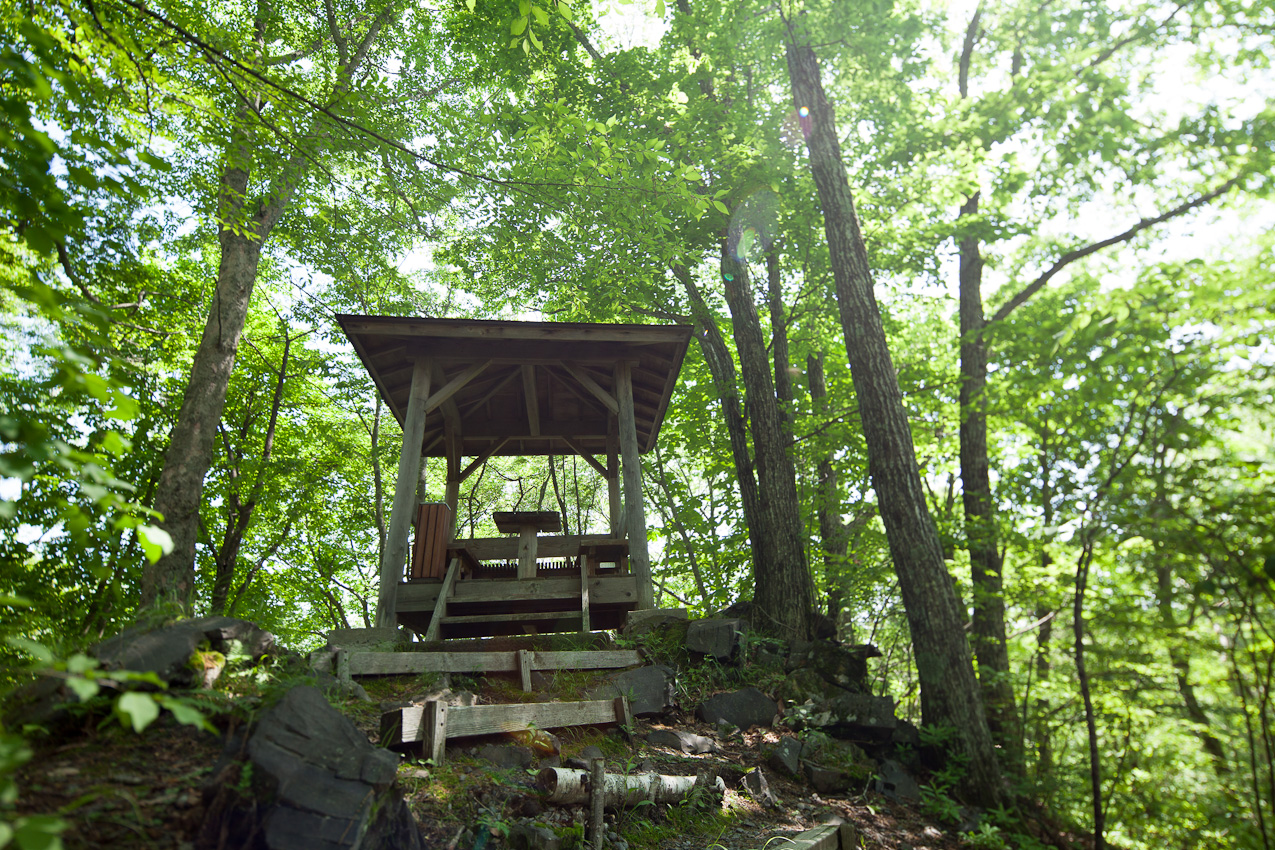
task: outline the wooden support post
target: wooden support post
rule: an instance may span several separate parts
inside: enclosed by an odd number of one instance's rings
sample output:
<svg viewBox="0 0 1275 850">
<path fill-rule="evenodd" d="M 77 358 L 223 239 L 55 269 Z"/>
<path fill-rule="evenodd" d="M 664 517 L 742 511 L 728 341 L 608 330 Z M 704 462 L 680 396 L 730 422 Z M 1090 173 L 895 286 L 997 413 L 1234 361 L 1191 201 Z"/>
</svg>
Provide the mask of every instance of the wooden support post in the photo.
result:
<svg viewBox="0 0 1275 850">
<path fill-rule="evenodd" d="M 537 567 L 536 560 L 537 556 L 538 530 L 535 525 L 523 525 L 519 531 L 518 560 L 517 578 L 521 580 L 534 579 L 537 575 Z"/>
<path fill-rule="evenodd" d="M 625 533 L 619 481 L 619 462 L 618 417 L 614 415 L 609 417 L 607 440 L 607 473 L 606 478 L 608 486 L 610 533 L 613 538 L 623 538 Z"/>
<path fill-rule="evenodd" d="M 447 732 L 447 703 L 440 700 L 430 700 L 425 703 L 422 721 L 423 741 L 423 757 L 432 760 L 435 765 L 440 765 L 444 761 Z"/>
<path fill-rule="evenodd" d="M 648 549 L 641 470 L 637 437 L 631 368 L 628 362 L 620 362 L 616 368 L 616 383 L 619 408 L 619 438 L 623 469 L 626 527 L 630 550 L 629 554 L 631 569 L 637 580 L 639 609 L 654 608 L 653 590 Z"/>
<path fill-rule="evenodd" d="M 615 698 L 613 702 L 616 716 L 616 722 L 620 726 L 624 733 L 631 741 L 635 730 L 634 721 L 629 702 L 627 696 L 622 695 Z"/>
<path fill-rule="evenodd" d="M 409 398 L 405 415 L 403 439 L 386 544 L 380 568 L 380 583 L 376 619 L 377 627 L 396 627 L 395 597 L 397 586 L 405 571 L 409 529 L 416 512 L 416 492 L 424 432 L 425 414 L 424 407 L 430 391 L 430 363 L 426 357 L 416 359 L 413 369 Z"/>
<path fill-rule="evenodd" d="M 581 602 L 582 612 L 581 633 L 587 633 L 591 631 L 591 617 L 589 595 L 589 567 L 592 559 L 587 555 L 582 554 L 579 559 L 581 578 Z"/>
<path fill-rule="evenodd" d="M 532 692 L 531 674 L 533 667 L 533 652 L 521 649 L 517 651 L 517 666 L 519 671 L 522 689 L 525 692 Z"/>
<path fill-rule="evenodd" d="M 606 839 L 604 829 L 604 815 L 606 791 L 605 772 L 605 761 L 600 758 L 591 759 L 590 783 L 590 840 L 593 850 L 605 850 Z"/>
</svg>

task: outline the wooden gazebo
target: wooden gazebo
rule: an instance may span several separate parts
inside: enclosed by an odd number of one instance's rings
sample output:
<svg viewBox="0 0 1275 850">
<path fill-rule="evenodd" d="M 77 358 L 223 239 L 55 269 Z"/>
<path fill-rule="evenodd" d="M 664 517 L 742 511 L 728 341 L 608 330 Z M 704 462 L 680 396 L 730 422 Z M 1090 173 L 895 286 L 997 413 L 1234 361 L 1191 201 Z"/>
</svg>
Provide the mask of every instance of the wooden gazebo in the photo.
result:
<svg viewBox="0 0 1275 850">
<path fill-rule="evenodd" d="M 408 625 L 425 639 L 617 627 L 627 611 L 653 606 L 639 455 L 653 448 L 692 332 L 688 326 L 459 320 L 342 315 L 337 318 L 404 433 L 385 552 L 381 563 L 377 626 Z M 507 512 L 492 505 L 498 530 L 519 536 L 454 540 L 459 485 L 492 456 L 551 455 L 579 455 L 608 481 L 610 523 L 606 535 L 545 536 L 560 529 L 555 512 Z M 444 458 L 447 472 L 443 506 L 418 505 L 417 490 L 423 460 Z M 416 533 L 409 573 L 409 534 L 414 524 Z"/>
</svg>

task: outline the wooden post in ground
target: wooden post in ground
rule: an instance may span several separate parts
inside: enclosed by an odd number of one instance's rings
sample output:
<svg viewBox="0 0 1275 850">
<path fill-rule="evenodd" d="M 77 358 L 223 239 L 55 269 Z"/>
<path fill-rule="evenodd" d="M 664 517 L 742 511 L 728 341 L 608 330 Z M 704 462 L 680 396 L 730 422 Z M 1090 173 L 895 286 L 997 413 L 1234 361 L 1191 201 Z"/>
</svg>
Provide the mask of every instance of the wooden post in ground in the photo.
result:
<svg viewBox="0 0 1275 850">
<path fill-rule="evenodd" d="M 600 758 L 591 759 L 590 783 L 590 823 L 589 836 L 593 850 L 605 850 L 604 814 L 605 798 L 605 761 Z"/>
<path fill-rule="evenodd" d="M 447 734 L 447 703 L 440 700 L 430 700 L 425 703 L 422 721 L 423 743 L 423 756 L 427 759 L 431 759 L 435 765 L 443 764 Z"/>
<path fill-rule="evenodd" d="M 405 571 L 409 529 L 416 512 L 416 494 L 425 422 L 425 406 L 430 390 L 430 364 L 428 358 L 420 357 L 414 363 L 407 407 L 405 412 L 403 440 L 385 549 L 380 567 L 380 582 L 376 618 L 377 627 L 394 628 L 397 624 L 395 609 L 395 597 L 397 586 Z"/>
<path fill-rule="evenodd" d="M 629 541 L 630 568 L 637 580 L 637 608 L 644 609 L 654 608 L 654 601 L 648 549 L 639 449 L 637 438 L 631 367 L 625 360 L 616 365 L 616 394 L 619 407 L 619 441 L 622 458 L 626 525 Z"/>
</svg>

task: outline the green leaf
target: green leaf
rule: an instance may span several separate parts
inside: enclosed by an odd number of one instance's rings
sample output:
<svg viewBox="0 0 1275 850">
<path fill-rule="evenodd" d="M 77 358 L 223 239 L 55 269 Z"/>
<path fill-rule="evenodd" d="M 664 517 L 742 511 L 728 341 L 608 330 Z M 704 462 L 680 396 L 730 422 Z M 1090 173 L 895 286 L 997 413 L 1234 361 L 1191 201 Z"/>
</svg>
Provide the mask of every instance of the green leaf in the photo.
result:
<svg viewBox="0 0 1275 850">
<path fill-rule="evenodd" d="M 128 692 L 120 696 L 116 704 L 115 711 L 124 725 L 131 725 L 134 731 L 139 733 L 143 731 L 159 716 L 160 708 L 152 695 L 138 692 Z"/>
<path fill-rule="evenodd" d="M 157 698 L 164 708 L 168 709 L 179 723 L 195 727 L 205 731 L 215 732 L 216 730 L 201 711 L 188 701 L 170 696 L 162 695 Z"/>
<path fill-rule="evenodd" d="M 34 815 L 15 820 L 13 835 L 16 846 L 22 850 L 62 850 L 63 846 L 60 834 L 68 828 L 67 822 L 51 815 Z"/>
<path fill-rule="evenodd" d="M 526 29 L 528 25 L 528 19 L 525 15 L 512 20 L 510 28 L 511 34 L 515 36 L 522 34 Z"/>
<path fill-rule="evenodd" d="M 149 562 L 154 563 L 163 555 L 173 551 L 173 543 L 170 535 L 163 529 L 153 525 L 141 525 L 136 530 L 137 537 Z"/>
<path fill-rule="evenodd" d="M 39 642 L 19 636 L 6 637 L 6 642 L 15 647 L 24 651 L 33 656 L 43 664 L 53 665 L 55 659 L 51 650 Z"/>
<path fill-rule="evenodd" d="M 725 204 L 717 200 L 713 200 L 712 203 L 715 208 L 720 212 L 724 214 L 729 214 L 729 210 Z"/>
<path fill-rule="evenodd" d="M 76 695 L 81 702 L 87 701 L 97 695 L 100 691 L 100 685 L 95 681 L 78 676 L 71 676 L 66 679 L 66 684 Z"/>
<path fill-rule="evenodd" d="M 549 16 L 547 11 L 541 6 L 532 6 L 532 11 L 538 23 L 543 26 L 547 26 L 549 22 Z"/>
</svg>

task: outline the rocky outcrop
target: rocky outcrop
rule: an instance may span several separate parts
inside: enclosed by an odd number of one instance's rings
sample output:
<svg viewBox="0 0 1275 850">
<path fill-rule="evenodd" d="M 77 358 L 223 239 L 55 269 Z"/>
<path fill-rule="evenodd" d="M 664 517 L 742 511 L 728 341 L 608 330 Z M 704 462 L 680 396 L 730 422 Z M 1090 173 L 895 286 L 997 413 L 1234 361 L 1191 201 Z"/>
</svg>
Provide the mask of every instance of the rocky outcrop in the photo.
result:
<svg viewBox="0 0 1275 850">
<path fill-rule="evenodd" d="M 205 819 L 195 845 L 200 849 L 230 846 L 267 850 L 416 850 L 423 847 L 419 831 L 400 793 L 393 787 L 399 758 L 390 751 L 372 746 L 351 721 L 331 707 L 317 687 L 297 686 L 261 715 L 247 739 L 228 742 L 227 753 L 205 792 L 207 804 Z"/>
</svg>

